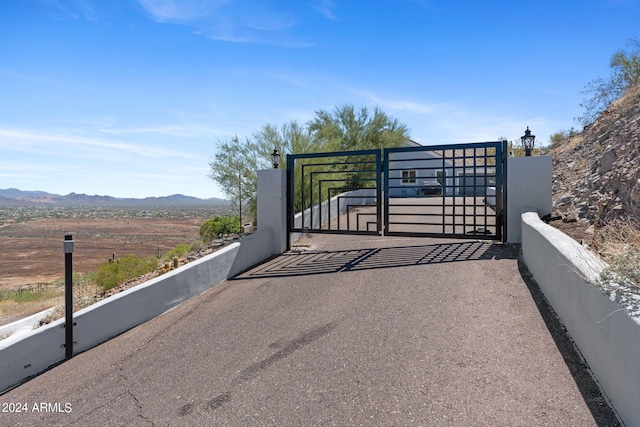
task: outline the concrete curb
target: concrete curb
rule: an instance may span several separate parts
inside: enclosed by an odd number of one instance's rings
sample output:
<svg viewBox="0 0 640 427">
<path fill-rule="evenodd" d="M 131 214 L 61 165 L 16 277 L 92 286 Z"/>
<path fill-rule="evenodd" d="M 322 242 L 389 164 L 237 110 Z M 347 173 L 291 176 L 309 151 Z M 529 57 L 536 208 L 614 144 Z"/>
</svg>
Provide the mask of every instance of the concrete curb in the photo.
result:
<svg viewBox="0 0 640 427">
<path fill-rule="evenodd" d="M 595 255 L 563 233 L 541 221 L 537 212 L 529 210 L 522 214 L 522 250 L 525 262 L 545 296 L 560 318 L 593 373 L 603 392 L 610 400 L 615 411 L 626 425 L 640 425 L 640 365 L 637 360 L 640 353 L 640 323 L 629 315 L 627 311 L 612 300 L 595 285 L 598 275 L 606 265 Z"/>
</svg>

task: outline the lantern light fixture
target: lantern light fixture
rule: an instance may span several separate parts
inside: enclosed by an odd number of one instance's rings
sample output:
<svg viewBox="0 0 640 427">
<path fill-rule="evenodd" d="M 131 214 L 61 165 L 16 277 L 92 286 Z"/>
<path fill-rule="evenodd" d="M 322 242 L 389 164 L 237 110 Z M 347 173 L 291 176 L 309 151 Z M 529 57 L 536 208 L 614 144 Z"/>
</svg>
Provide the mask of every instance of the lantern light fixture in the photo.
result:
<svg viewBox="0 0 640 427">
<path fill-rule="evenodd" d="M 278 169 L 280 160 L 280 155 L 275 147 L 271 156 L 273 167 L 274 169 Z"/>
<path fill-rule="evenodd" d="M 531 154 L 535 144 L 535 135 L 532 135 L 530 130 L 528 126 L 527 125 L 527 129 L 525 131 L 525 135 L 521 137 L 521 142 L 522 146 L 525 151 L 525 156 L 531 156 Z"/>
</svg>

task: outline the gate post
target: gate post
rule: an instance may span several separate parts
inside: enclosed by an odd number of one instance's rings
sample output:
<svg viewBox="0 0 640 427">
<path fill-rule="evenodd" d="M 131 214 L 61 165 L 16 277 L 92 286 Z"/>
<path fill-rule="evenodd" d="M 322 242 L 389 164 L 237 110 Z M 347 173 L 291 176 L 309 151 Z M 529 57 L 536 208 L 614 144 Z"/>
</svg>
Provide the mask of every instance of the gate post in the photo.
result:
<svg viewBox="0 0 640 427">
<path fill-rule="evenodd" d="M 272 254 L 280 254 L 287 250 L 287 210 L 286 171 L 283 169 L 258 170 L 257 197 L 257 229 L 260 230 L 268 228 L 272 229 Z"/>
<path fill-rule="evenodd" d="M 507 178 L 508 182 L 507 189 L 507 243 L 521 243 L 522 239 L 521 226 L 521 214 L 525 208 L 534 209 L 540 217 L 551 213 L 552 207 L 552 156 L 534 156 L 530 157 L 507 158 Z"/>
</svg>

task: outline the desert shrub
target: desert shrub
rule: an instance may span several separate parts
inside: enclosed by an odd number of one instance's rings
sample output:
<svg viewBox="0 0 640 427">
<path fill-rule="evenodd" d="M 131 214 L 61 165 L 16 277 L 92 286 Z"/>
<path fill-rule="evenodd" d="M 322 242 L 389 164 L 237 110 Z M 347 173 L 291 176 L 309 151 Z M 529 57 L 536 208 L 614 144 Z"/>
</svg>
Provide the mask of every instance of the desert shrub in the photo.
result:
<svg viewBox="0 0 640 427">
<path fill-rule="evenodd" d="M 164 260 L 171 260 L 175 257 L 181 257 L 185 255 L 190 249 L 190 245 L 184 244 L 178 244 L 177 246 L 166 253 L 164 257 Z"/>
<path fill-rule="evenodd" d="M 55 290 L 48 286 L 42 287 L 32 287 L 24 289 L 12 290 L 4 290 L 0 289 L 0 301 L 13 301 L 17 303 L 27 303 L 49 299 L 50 299 L 61 294 L 60 289 L 55 289 Z"/>
<path fill-rule="evenodd" d="M 594 241 L 591 245 L 609 265 L 601 274 L 601 280 L 606 283 L 617 283 L 640 292 L 640 224 L 630 218 L 626 220 L 619 220 L 609 224 L 604 225 L 594 236 Z"/>
<path fill-rule="evenodd" d="M 157 262 L 155 257 L 151 257 L 142 259 L 132 255 L 125 255 L 113 262 L 109 262 L 101 264 L 95 273 L 94 279 L 96 284 L 104 290 L 108 290 L 118 286 L 129 280 L 153 271 L 157 268 Z"/>
<path fill-rule="evenodd" d="M 205 248 L 205 243 L 202 239 L 198 239 L 191 243 L 190 247 L 189 248 L 190 251 L 198 251 Z"/>
<path fill-rule="evenodd" d="M 607 283 L 617 283 L 640 292 L 640 248 L 631 247 L 626 249 L 623 253 L 614 257 L 610 265 L 601 272 L 601 280 Z"/>
<path fill-rule="evenodd" d="M 619 50 L 612 55 L 610 62 L 611 73 L 609 77 L 605 78 L 598 77 L 586 85 L 582 93 L 587 96 L 580 106 L 584 108 L 584 114 L 576 119 L 581 125 L 586 126 L 590 124 L 616 100 L 626 93 L 630 89 L 640 85 L 640 39 L 636 38 L 632 38 L 626 43 L 634 49 L 630 52 Z"/>
<path fill-rule="evenodd" d="M 552 145 L 553 146 L 559 143 L 567 138 L 575 136 L 578 132 L 572 127 L 568 130 L 561 130 L 551 135 L 549 139 Z"/>
<path fill-rule="evenodd" d="M 203 223 L 200 229 L 200 236 L 206 243 L 222 235 L 228 234 L 239 233 L 240 231 L 240 219 L 236 216 L 227 215 L 225 216 L 220 216 L 209 219 Z"/>
</svg>

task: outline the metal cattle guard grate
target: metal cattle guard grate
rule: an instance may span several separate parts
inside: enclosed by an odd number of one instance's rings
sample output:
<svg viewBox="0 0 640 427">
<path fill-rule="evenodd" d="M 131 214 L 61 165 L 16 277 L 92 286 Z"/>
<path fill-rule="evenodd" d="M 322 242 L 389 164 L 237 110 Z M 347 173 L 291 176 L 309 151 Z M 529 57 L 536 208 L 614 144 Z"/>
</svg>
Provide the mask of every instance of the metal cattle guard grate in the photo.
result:
<svg viewBox="0 0 640 427">
<path fill-rule="evenodd" d="M 490 239 L 506 241 L 505 193 L 506 169 L 505 165 L 506 141 L 436 146 L 414 146 L 375 150 L 287 155 L 288 197 L 288 229 L 294 233 L 331 233 Z"/>
</svg>

